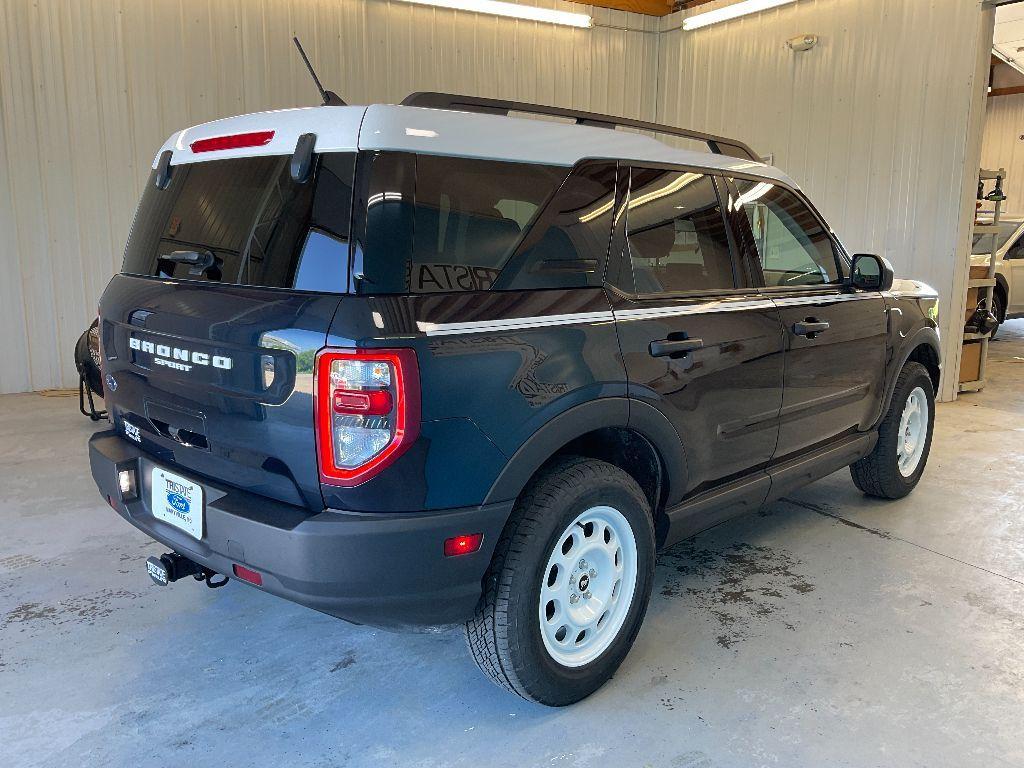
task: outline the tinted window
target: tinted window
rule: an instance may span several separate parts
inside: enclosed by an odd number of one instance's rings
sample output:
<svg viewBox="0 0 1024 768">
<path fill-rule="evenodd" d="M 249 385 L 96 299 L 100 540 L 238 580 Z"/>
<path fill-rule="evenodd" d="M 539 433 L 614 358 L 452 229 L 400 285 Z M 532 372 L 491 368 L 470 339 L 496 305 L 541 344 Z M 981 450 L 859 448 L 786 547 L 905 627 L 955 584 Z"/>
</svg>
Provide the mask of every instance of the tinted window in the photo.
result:
<svg viewBox="0 0 1024 768">
<path fill-rule="evenodd" d="M 1000 222 L 998 226 L 999 230 L 996 234 L 995 243 L 995 250 L 1001 249 L 1021 226 L 1021 221 L 1013 221 L 1005 220 Z M 972 254 L 981 255 L 986 255 L 991 253 L 993 249 L 993 239 L 991 235 L 981 234 L 974 235 L 972 245 Z"/>
<path fill-rule="evenodd" d="M 364 170 L 360 203 L 366 206 L 365 228 L 357 244 L 357 291 L 365 293 L 423 293 L 490 289 L 539 211 L 569 173 L 564 167 L 433 156 L 384 153 L 368 156 Z"/>
<path fill-rule="evenodd" d="M 345 291 L 354 163 L 354 154 L 322 154 L 313 177 L 302 185 L 291 180 L 288 156 L 230 159 L 173 166 L 169 187 L 157 190 L 152 175 L 139 205 L 126 250 L 122 269 L 125 273 L 333 292 Z"/>
<path fill-rule="evenodd" d="M 613 161 L 586 165 L 572 172 L 538 216 L 505 268 L 495 286 L 499 288 L 531 289 L 600 286 L 611 230 L 611 223 L 615 199 L 616 165 Z"/>
<path fill-rule="evenodd" d="M 712 177 L 697 173 L 633 168 L 626 214 L 628 248 L 637 293 L 644 294 L 667 292 L 726 289 L 735 287 L 729 241 L 720 203 Z"/>
<path fill-rule="evenodd" d="M 764 274 L 765 285 L 772 286 L 812 285 L 839 282 L 840 278 L 833 244 L 827 232 L 807 205 L 794 194 L 784 188 L 765 182 L 737 180 L 738 196 L 736 207 L 744 211 L 750 224 Z"/>
</svg>

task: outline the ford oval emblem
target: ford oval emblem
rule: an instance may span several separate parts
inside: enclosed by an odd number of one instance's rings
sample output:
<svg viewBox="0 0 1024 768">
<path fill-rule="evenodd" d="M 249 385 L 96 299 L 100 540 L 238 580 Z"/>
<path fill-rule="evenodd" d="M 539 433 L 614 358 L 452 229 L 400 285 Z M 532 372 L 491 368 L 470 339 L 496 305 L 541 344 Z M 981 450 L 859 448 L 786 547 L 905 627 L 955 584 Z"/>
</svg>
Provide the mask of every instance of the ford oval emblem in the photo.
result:
<svg viewBox="0 0 1024 768">
<path fill-rule="evenodd" d="M 175 509 L 184 514 L 188 513 L 190 509 L 190 502 L 183 496 L 176 493 L 167 493 L 167 502 Z"/>
<path fill-rule="evenodd" d="M 116 391 L 118 385 L 113 375 L 109 373 L 105 375 L 105 384 L 108 390 L 112 392 Z"/>
</svg>

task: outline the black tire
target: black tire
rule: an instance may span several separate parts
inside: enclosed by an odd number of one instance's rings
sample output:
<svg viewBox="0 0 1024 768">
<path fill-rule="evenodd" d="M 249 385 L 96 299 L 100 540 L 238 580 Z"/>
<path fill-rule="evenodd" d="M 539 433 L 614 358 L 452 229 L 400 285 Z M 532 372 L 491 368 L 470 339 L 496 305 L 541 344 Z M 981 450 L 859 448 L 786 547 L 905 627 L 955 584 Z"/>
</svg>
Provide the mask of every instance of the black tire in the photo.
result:
<svg viewBox="0 0 1024 768">
<path fill-rule="evenodd" d="M 1003 297 L 1000 291 L 997 289 L 993 291 L 991 310 L 998 322 L 991 332 L 989 338 L 994 339 L 1004 318 L 1005 304 Z"/>
<path fill-rule="evenodd" d="M 908 495 L 916 486 L 925 468 L 930 451 L 934 424 L 935 405 L 932 381 L 924 366 L 916 362 L 907 362 L 899 373 L 889 408 L 879 427 L 879 440 L 871 453 L 850 466 L 851 473 L 855 486 L 867 495 L 888 499 L 897 499 Z M 905 477 L 898 466 L 898 452 L 901 418 L 909 396 L 918 386 L 924 391 L 928 409 L 927 429 L 923 451 L 914 472 Z"/>
<path fill-rule="evenodd" d="M 564 706 L 577 702 L 597 690 L 614 674 L 633 644 L 642 623 L 651 594 L 655 556 L 654 528 L 648 501 L 635 480 L 623 470 L 602 461 L 569 456 L 542 470 L 521 495 L 500 539 L 484 581 L 484 592 L 474 617 L 464 626 L 467 643 L 476 665 L 496 684 L 526 699 L 550 706 Z M 608 648 L 590 663 L 576 667 L 563 666 L 548 653 L 543 641 L 539 619 L 540 593 L 548 560 L 566 530 L 582 512 L 603 504 L 618 510 L 626 520 L 636 540 L 637 578 L 632 600 L 622 624 Z"/>
</svg>

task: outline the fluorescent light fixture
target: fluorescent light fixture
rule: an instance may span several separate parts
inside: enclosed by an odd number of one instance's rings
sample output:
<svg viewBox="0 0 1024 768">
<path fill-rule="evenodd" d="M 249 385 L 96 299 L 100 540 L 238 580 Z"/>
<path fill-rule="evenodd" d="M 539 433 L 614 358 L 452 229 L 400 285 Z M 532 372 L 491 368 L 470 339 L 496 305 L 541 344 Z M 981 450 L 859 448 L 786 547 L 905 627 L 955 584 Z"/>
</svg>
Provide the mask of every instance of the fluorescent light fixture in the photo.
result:
<svg viewBox="0 0 1024 768">
<path fill-rule="evenodd" d="M 739 17 L 759 12 L 795 2 L 795 0 L 744 0 L 727 6 L 703 13 L 698 14 L 684 19 L 681 27 L 685 30 L 692 30 Z"/>
<path fill-rule="evenodd" d="M 554 10 L 498 0 L 403 0 L 404 2 L 494 15 L 585 28 L 593 27 L 592 17 L 585 14 Z"/>
</svg>

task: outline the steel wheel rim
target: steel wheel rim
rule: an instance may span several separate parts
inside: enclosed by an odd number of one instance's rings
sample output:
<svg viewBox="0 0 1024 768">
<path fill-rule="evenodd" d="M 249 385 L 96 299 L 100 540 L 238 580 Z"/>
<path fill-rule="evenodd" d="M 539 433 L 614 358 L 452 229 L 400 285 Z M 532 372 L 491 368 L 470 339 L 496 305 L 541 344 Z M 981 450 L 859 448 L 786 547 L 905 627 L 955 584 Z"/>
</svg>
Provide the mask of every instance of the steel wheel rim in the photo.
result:
<svg viewBox="0 0 1024 768">
<path fill-rule="evenodd" d="M 542 575 L 538 615 L 544 647 L 553 660 L 566 667 L 580 667 L 597 659 L 615 640 L 627 617 L 636 589 L 638 562 L 636 539 L 628 522 L 621 512 L 609 506 L 595 506 L 584 511 L 565 529 L 557 540 Z"/>
<path fill-rule="evenodd" d="M 901 475 L 905 478 L 912 476 L 921 462 L 927 438 L 929 415 L 929 405 L 923 388 L 915 387 L 908 396 L 900 420 L 897 449 L 897 464 Z"/>
</svg>

